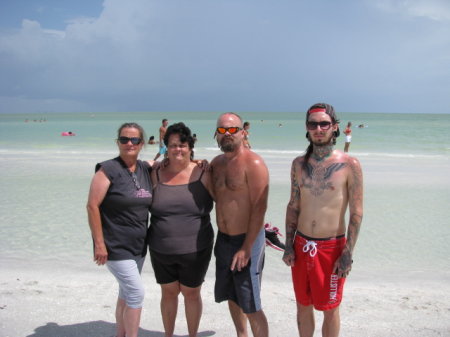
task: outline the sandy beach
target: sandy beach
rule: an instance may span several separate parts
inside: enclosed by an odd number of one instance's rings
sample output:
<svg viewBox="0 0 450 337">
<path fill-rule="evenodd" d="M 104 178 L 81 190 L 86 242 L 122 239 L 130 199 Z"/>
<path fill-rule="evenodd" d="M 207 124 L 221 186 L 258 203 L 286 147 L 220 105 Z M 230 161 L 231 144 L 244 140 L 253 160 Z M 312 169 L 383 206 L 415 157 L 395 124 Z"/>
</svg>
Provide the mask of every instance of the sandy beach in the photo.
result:
<svg viewBox="0 0 450 337">
<path fill-rule="evenodd" d="M 101 130 L 90 123 L 91 117 L 75 118 L 66 129 L 76 130 L 79 136 L 63 141 L 57 151 L 60 124 L 68 117 L 36 126 L 21 122 L 8 124 L 4 138 L 12 141 L 0 149 L 0 185 L 4 192 L 0 197 L 0 337 L 110 337 L 114 335 L 115 323 L 114 313 L 117 294 L 117 283 L 105 267 L 97 267 L 91 260 L 92 245 L 85 209 L 87 194 L 95 163 L 114 156 L 117 150 L 112 141 L 115 129 L 121 120 L 108 117 L 112 122 Z M 417 138 L 413 144 L 403 135 L 394 133 L 395 152 L 390 152 L 383 137 L 386 127 L 404 122 L 404 116 L 388 115 L 381 121 L 379 115 L 362 115 L 365 121 L 371 116 L 369 129 L 355 131 L 354 149 L 365 148 L 355 153 L 362 163 L 365 177 L 365 206 L 363 223 L 355 250 L 353 269 L 346 283 L 341 310 L 341 337 L 450 337 L 450 272 L 448 240 L 450 233 L 448 224 L 450 192 L 448 145 L 443 136 L 430 146 L 430 140 Z M 265 220 L 284 231 L 285 208 L 289 198 L 289 172 L 292 160 L 305 145 L 296 141 L 296 129 L 305 127 L 298 121 L 286 122 L 280 139 L 274 138 L 265 146 L 266 134 L 272 134 L 276 124 L 267 122 L 253 125 L 252 142 L 257 145 L 269 168 L 271 179 L 268 209 Z M 269 322 L 270 336 L 279 337 L 298 336 L 296 321 L 296 307 L 289 269 L 281 262 L 281 252 L 267 248 L 262 285 L 262 303 Z M 227 304 L 214 302 L 214 260 L 213 258 L 202 290 L 204 308 L 198 336 L 230 337 L 235 335 Z M 164 337 L 163 328 L 159 307 L 160 288 L 157 284 L 148 258 L 142 275 L 146 288 L 140 337 Z M 219 151 L 211 145 L 211 126 L 216 122 L 200 117 L 193 123 L 199 136 L 197 155 L 201 158 L 213 158 Z M 183 304 L 180 303 L 175 332 L 178 337 L 187 335 Z M 422 134 L 426 116 L 415 123 L 416 115 L 408 119 L 408 125 L 416 125 L 406 133 Z M 316 336 L 321 336 L 322 313 L 316 312 Z M 153 157 L 156 149 L 149 147 L 143 158 Z M 430 120 L 426 124 L 431 131 L 436 121 Z M 435 154 L 420 145 L 437 149 Z M 183 116 L 172 116 L 171 120 L 182 120 Z M 48 134 L 56 134 L 55 139 L 48 139 Z M 30 148 L 29 137 L 35 141 Z M 415 153 L 410 147 L 421 148 Z"/>
<path fill-rule="evenodd" d="M 0 304 L 0 336 L 5 337 L 108 337 L 114 335 L 114 313 L 117 284 L 106 268 L 87 263 L 84 270 L 56 265 L 54 269 L 47 270 L 31 265 L 6 266 L 2 261 L 0 280 L 1 287 Z M 344 300 L 341 306 L 341 336 L 356 337 L 377 337 L 450 336 L 450 308 L 447 295 L 450 291 L 450 278 L 428 281 L 416 277 L 410 280 L 372 281 L 357 276 L 348 278 Z M 267 275 L 263 280 L 262 302 L 270 325 L 270 337 L 297 336 L 296 319 L 296 306 L 291 285 L 289 267 L 275 266 L 281 253 L 267 250 L 267 263 L 273 264 L 267 270 L 277 270 L 277 275 Z M 225 303 L 218 304 L 214 302 L 213 290 L 214 284 L 213 265 L 211 265 L 202 291 L 204 310 L 198 336 L 234 336 L 234 328 Z M 148 260 L 143 271 L 146 287 L 146 295 L 141 324 L 140 337 L 164 337 L 159 308 L 160 289 L 155 280 Z M 176 336 L 188 336 L 183 306 L 180 302 L 176 327 Z M 317 312 L 316 335 L 320 337 L 321 313 Z"/>
</svg>

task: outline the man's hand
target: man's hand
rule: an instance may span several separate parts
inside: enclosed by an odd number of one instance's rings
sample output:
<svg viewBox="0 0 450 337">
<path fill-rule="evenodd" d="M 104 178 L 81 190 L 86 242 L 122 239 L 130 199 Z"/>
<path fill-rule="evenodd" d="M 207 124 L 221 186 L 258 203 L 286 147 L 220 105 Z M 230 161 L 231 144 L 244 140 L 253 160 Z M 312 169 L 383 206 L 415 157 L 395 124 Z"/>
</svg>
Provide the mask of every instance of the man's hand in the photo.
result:
<svg viewBox="0 0 450 337">
<path fill-rule="evenodd" d="M 290 247 L 286 246 L 282 259 L 285 263 L 286 265 L 291 267 L 294 266 L 295 262 L 295 252 L 294 252 L 292 247 Z"/>
<path fill-rule="evenodd" d="M 196 163 L 198 167 L 202 169 L 204 171 L 210 171 L 212 170 L 212 166 L 209 164 L 208 160 L 204 159 L 202 160 L 192 160 L 192 162 Z"/>
<path fill-rule="evenodd" d="M 231 266 L 230 270 L 235 271 L 236 269 L 240 272 L 241 270 L 247 266 L 250 259 L 250 253 L 243 249 L 241 249 L 234 255 Z"/>
<path fill-rule="evenodd" d="M 351 270 L 353 261 L 352 259 L 352 255 L 349 249 L 345 248 L 342 253 L 341 255 L 336 261 L 333 268 L 333 271 L 339 278 L 343 278 L 347 277 Z"/>
</svg>

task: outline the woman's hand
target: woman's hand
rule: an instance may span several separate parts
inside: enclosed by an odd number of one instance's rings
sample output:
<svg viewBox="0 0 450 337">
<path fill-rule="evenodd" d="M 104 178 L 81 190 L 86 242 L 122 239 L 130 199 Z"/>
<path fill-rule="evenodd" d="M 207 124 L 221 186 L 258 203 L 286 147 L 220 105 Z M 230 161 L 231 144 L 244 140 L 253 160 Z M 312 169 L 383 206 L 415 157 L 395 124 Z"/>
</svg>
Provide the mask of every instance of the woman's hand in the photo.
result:
<svg viewBox="0 0 450 337">
<path fill-rule="evenodd" d="M 95 245 L 94 250 L 94 260 L 98 266 L 103 265 L 107 262 L 107 260 L 108 255 L 107 250 L 105 244 L 104 243 L 102 244 Z"/>
</svg>

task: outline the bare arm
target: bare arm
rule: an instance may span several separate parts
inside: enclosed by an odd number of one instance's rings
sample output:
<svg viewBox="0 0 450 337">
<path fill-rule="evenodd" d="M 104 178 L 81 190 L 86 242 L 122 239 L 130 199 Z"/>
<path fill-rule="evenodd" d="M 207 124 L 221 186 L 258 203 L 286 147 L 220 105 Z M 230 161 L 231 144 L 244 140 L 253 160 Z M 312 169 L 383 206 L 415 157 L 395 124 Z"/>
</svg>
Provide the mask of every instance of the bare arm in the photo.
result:
<svg viewBox="0 0 450 337">
<path fill-rule="evenodd" d="M 244 242 L 241 248 L 234 256 L 231 266 L 231 270 L 237 269 L 239 271 L 248 264 L 250 258 L 253 245 L 259 233 L 263 227 L 265 214 L 267 206 L 269 183 L 269 175 L 267 167 L 261 158 L 252 159 L 252 160 L 246 171 L 252 173 L 246 174 L 247 182 L 247 187 L 249 192 L 250 202 L 250 207 L 249 211 L 250 217 L 247 231 Z"/>
<path fill-rule="evenodd" d="M 291 194 L 289 202 L 287 206 L 286 213 L 286 238 L 285 249 L 282 260 L 289 266 L 293 266 L 295 262 L 295 254 L 293 246 L 294 237 L 298 226 L 298 219 L 300 212 L 300 190 L 298 181 L 297 168 L 300 168 L 299 159 L 297 158 L 292 162 L 291 175 Z"/>
<path fill-rule="evenodd" d="M 335 264 L 335 271 L 338 275 L 338 277 L 346 277 L 349 273 L 351 269 L 353 252 L 359 233 L 363 215 L 363 179 L 361 167 L 358 160 L 354 158 L 349 158 L 349 167 L 350 169 L 348 183 L 349 207 L 350 214 L 347 232 L 347 240 L 346 245 L 340 257 Z"/>
<path fill-rule="evenodd" d="M 103 201 L 110 184 L 109 180 L 101 168 L 94 176 L 91 183 L 88 199 L 87 207 L 88 219 L 94 244 L 94 260 L 98 265 L 102 265 L 106 263 L 108 254 L 104 241 L 101 219 L 100 211 L 99 207 Z"/>
</svg>

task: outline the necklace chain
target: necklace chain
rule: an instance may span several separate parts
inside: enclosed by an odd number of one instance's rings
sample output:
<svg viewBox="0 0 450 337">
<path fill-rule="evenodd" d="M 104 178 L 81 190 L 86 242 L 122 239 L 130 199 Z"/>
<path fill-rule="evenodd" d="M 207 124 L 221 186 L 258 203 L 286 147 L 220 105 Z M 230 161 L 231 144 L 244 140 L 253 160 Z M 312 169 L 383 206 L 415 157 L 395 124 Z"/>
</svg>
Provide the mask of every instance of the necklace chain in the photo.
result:
<svg viewBox="0 0 450 337">
<path fill-rule="evenodd" d="M 137 175 L 135 173 L 128 169 L 128 171 L 137 190 L 140 190 L 141 188 L 141 187 L 138 181 Z"/>
</svg>

